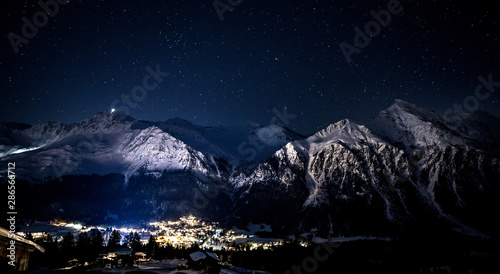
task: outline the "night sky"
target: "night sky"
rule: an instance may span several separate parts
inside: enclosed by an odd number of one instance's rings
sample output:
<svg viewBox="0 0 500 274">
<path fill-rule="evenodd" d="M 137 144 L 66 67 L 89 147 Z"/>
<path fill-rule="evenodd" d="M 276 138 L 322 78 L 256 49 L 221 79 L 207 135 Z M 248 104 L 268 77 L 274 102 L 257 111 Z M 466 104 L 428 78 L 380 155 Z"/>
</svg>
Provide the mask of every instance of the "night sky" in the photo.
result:
<svg viewBox="0 0 500 274">
<path fill-rule="evenodd" d="M 23 15 L 32 23 L 34 14 L 43 10 L 35 1 L 3 0 L 0 5 L 1 50 L 0 57 L 1 122 L 22 122 L 32 124 L 45 121 L 76 122 L 92 116 L 98 112 L 111 109 L 113 102 L 123 95 L 130 96 L 133 89 L 142 101 L 134 101 L 129 113 L 133 118 L 157 121 L 180 117 L 200 125 L 231 125 L 253 120 L 266 126 L 275 115 L 274 109 L 296 115 L 286 126 L 301 133 L 312 133 L 344 118 L 349 118 L 363 123 L 394 102 L 397 98 L 440 112 L 462 103 L 467 96 L 473 95 L 480 76 L 492 75 L 494 81 L 500 81 L 500 30 L 499 26 L 500 8 L 494 6 L 495 1 L 401 1 L 402 13 L 391 15 L 391 20 L 360 52 L 351 55 L 352 62 L 348 63 L 338 44 L 345 42 L 353 46 L 356 26 L 364 30 L 367 23 L 374 20 L 369 11 L 386 10 L 390 1 L 312 1 L 272 1 L 246 0 L 224 13 L 222 22 L 211 0 L 192 1 L 126 0 L 91 1 L 71 1 L 52 13 L 45 25 L 40 15 L 38 34 L 20 46 L 17 54 L 9 39 L 9 32 L 22 37 Z M 480 102 L 479 108 L 500 115 L 500 91 Z M 148 78 L 149 90 L 141 89 L 148 66 L 154 70 L 158 67 L 166 75 L 157 83 L 153 77 Z"/>
</svg>

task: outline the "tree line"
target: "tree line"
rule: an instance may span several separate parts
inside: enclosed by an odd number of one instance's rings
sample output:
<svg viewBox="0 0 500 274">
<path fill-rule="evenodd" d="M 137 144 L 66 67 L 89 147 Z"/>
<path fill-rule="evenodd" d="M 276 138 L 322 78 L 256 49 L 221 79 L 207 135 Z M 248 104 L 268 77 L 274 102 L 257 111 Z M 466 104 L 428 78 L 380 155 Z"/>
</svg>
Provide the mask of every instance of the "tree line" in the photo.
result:
<svg viewBox="0 0 500 274">
<path fill-rule="evenodd" d="M 197 245 L 188 248 L 182 247 L 175 247 L 168 244 L 160 246 L 152 235 L 148 238 L 148 243 L 143 244 L 140 235 L 136 232 L 122 236 L 119 231 L 114 230 L 110 233 L 107 243 L 101 231 L 95 229 L 88 232 L 82 232 L 75 236 L 75 235 L 69 232 L 63 236 L 60 241 L 57 237 L 47 233 L 43 237 L 35 239 L 30 233 L 27 233 L 26 238 L 33 241 L 45 248 L 45 253 L 33 252 L 30 258 L 30 269 L 32 270 L 44 265 L 50 269 L 68 266 L 70 260 L 76 260 L 83 265 L 87 262 L 90 266 L 94 265 L 99 257 L 120 248 L 130 248 L 135 252 L 145 252 L 148 258 L 159 260 L 167 258 L 185 258 L 192 252 L 199 250 Z"/>
<path fill-rule="evenodd" d="M 82 232 L 75 237 L 74 233 L 68 232 L 62 238 L 59 242 L 57 237 L 50 234 L 45 234 L 40 238 L 34 239 L 31 233 L 27 233 L 26 238 L 33 241 L 46 249 L 45 253 L 36 252 L 32 254 L 31 264 L 37 266 L 42 265 L 52 267 L 64 266 L 68 264 L 68 261 L 76 259 L 82 263 L 94 263 L 100 254 L 104 254 L 118 248 L 131 248 L 134 252 L 145 251 L 153 248 L 156 242 L 151 235 L 148 244 L 143 245 L 140 237 L 137 232 L 133 233 L 131 232 L 123 238 L 122 244 L 122 236 L 119 231 L 113 229 L 106 244 L 103 234 L 99 230 L 95 229 L 88 232 Z"/>
</svg>

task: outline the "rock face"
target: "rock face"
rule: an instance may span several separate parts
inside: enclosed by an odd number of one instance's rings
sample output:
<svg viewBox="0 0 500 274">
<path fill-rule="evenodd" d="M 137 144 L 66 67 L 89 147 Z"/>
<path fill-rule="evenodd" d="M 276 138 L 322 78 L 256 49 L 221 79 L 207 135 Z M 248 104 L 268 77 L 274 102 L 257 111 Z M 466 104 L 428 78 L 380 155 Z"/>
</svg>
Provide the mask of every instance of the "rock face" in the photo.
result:
<svg viewBox="0 0 500 274">
<path fill-rule="evenodd" d="M 100 222 L 110 210 L 128 220 L 150 220 L 191 213 L 212 217 L 233 224 L 270 223 L 275 231 L 290 233 L 315 231 L 320 236 L 355 235 L 392 236 L 414 225 L 437 225 L 471 234 L 494 234 L 500 230 L 494 219 L 499 208 L 497 198 L 500 193 L 500 119 L 483 112 L 459 114 L 450 122 L 431 111 L 397 100 L 391 107 L 382 111 L 366 127 L 347 119 L 335 123 L 307 138 L 275 125 L 264 127 L 253 124 L 230 127 L 200 127 L 178 118 L 162 122 L 139 121 L 120 114 L 105 112 L 77 124 L 68 125 L 52 122 L 37 125 L 7 124 L 0 125 L 0 156 L 2 161 L 16 161 L 18 172 L 33 180 L 58 181 L 53 177 L 66 176 L 61 183 L 81 188 L 82 180 L 74 176 L 84 176 L 92 182 L 94 176 L 115 173 L 122 177 L 113 177 L 114 184 L 122 182 L 122 191 L 108 187 L 114 206 L 104 203 L 92 218 L 92 209 L 85 216 Z M 62 211 L 75 218 L 83 217 L 72 214 L 65 199 L 51 194 L 44 202 L 57 210 L 49 210 L 48 216 Z M 256 144 L 250 156 L 243 148 L 250 143 Z M 58 196 L 77 196 L 77 192 L 67 191 Z M 89 198 L 88 203 L 99 203 Z"/>
<path fill-rule="evenodd" d="M 399 100 L 390 108 L 379 113 L 368 128 L 347 120 L 336 123 L 308 138 L 289 143 L 246 175 L 234 178 L 232 182 L 237 190 L 234 213 L 240 218 L 271 223 L 282 229 L 300 227 L 305 230 L 318 229 L 322 235 L 351 235 L 368 234 L 389 235 L 400 231 L 413 224 L 438 223 L 470 234 L 493 233 L 498 229 L 492 217 L 499 204 L 495 200 L 499 193 L 500 167 L 498 159 L 499 129 L 499 119 L 485 113 L 463 114 L 455 120 L 458 126 L 451 127 L 437 114 Z"/>
</svg>

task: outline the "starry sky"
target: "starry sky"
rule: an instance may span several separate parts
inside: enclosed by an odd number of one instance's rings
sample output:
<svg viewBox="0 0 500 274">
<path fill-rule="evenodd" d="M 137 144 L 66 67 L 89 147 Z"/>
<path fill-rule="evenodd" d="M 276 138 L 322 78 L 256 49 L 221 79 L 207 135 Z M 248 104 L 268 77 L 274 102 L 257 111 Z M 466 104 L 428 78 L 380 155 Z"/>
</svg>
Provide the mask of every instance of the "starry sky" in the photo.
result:
<svg viewBox="0 0 500 274">
<path fill-rule="evenodd" d="M 369 12 L 387 10 L 389 1 L 265 1 L 257 0 L 231 1 L 234 5 L 219 17 L 213 0 L 184 1 L 132 0 L 79 1 L 73 0 L 66 4 L 58 4 L 59 10 L 43 17 L 43 8 L 35 1 L 5 0 L 0 3 L 0 52 L 0 122 L 20 122 L 32 124 L 45 121 L 76 122 L 125 103 L 112 104 L 124 96 L 134 104 L 128 111 L 133 118 L 157 121 L 180 117 L 200 125 L 231 125 L 253 120 L 266 126 L 277 115 L 273 109 L 296 116 L 285 126 L 304 134 L 311 134 L 346 117 L 364 123 L 399 98 L 442 113 L 472 94 L 479 83 L 477 77 L 492 74 L 493 80 L 500 81 L 500 30 L 499 26 L 500 10 L 494 1 L 408 1 L 401 1 L 402 13 L 391 15 L 391 20 L 360 52 L 351 55 L 352 62 L 348 63 L 339 45 L 343 41 L 353 46 L 356 26 L 363 30 L 368 22 L 375 20 Z M 480 102 L 479 109 L 500 115 L 499 92 Z M 23 38 L 23 16 L 32 22 L 35 14 L 40 26 L 34 38 Z M 144 89 L 143 79 L 149 74 L 147 67 L 161 70 L 162 78 L 147 77 L 148 90 Z M 25 40 L 26 44 L 19 42 L 17 54 L 8 34 L 13 33 Z M 217 7 L 222 8 L 229 1 L 219 0 Z"/>
</svg>

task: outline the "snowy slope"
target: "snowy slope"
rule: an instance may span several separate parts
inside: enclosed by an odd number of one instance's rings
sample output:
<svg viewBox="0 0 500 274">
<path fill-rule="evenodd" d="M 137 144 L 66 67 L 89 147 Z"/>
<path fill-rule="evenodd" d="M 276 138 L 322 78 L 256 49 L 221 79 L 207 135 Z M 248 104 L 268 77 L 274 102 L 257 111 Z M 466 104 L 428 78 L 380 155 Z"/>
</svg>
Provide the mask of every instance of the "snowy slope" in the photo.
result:
<svg viewBox="0 0 500 274">
<path fill-rule="evenodd" d="M 228 127 L 219 126 L 217 127 L 207 127 L 195 125 L 187 121 L 180 118 L 175 118 L 162 122 L 156 122 L 138 121 L 134 122 L 133 127 L 144 128 L 153 125 L 167 132 L 176 138 L 181 140 L 193 148 L 201 152 L 210 154 L 228 161 L 232 166 L 236 167 L 241 166 L 245 168 L 255 165 L 269 156 L 286 144 L 291 141 L 301 138 L 301 136 L 277 125 L 262 126 L 258 124 L 249 122 L 243 125 L 236 125 Z M 249 152 L 254 151 L 255 155 Z"/>
<path fill-rule="evenodd" d="M 120 173 L 129 177 L 141 169 L 150 172 L 157 172 L 177 170 L 190 170 L 196 173 L 202 180 L 220 178 L 220 173 L 213 157 L 194 150 L 186 144 L 160 129 L 153 126 L 143 129 L 132 129 L 134 120 L 130 117 L 108 112 L 102 112 L 91 118 L 71 125 L 65 125 L 58 123 L 44 123 L 22 130 L 11 130 L 14 136 L 20 136 L 22 140 L 26 140 L 24 146 L 15 144 L 4 150 L 3 161 L 16 161 L 19 171 L 32 177 L 40 179 L 46 176 L 57 177 L 68 174 L 97 174 Z"/>
<path fill-rule="evenodd" d="M 394 104 L 387 109 L 380 112 L 368 126 L 377 134 L 396 145 L 401 145 L 408 152 L 418 148 L 426 147 L 435 145 L 443 148 L 449 146 L 459 146 L 480 149 L 486 149 L 493 148 L 495 153 L 499 152 L 498 145 L 500 142 L 500 119 L 484 112 L 475 112 L 471 113 L 467 112 L 457 114 L 446 119 L 441 115 L 435 112 L 424 109 L 401 100 L 396 100 Z"/>
<path fill-rule="evenodd" d="M 380 224 L 406 220 L 412 217 L 402 200 L 404 190 L 396 189 L 391 181 L 386 179 L 385 174 L 409 175 L 408 164 L 403 156 L 404 152 L 394 147 L 372 133 L 366 127 L 347 120 L 342 120 L 308 138 L 291 142 L 268 159 L 260 164 L 246 176 L 235 178 L 235 186 L 239 189 L 236 210 L 238 216 L 251 215 L 255 208 L 272 208 L 273 212 L 268 219 L 258 220 L 261 221 L 275 223 L 276 218 L 271 216 L 287 216 L 291 215 L 302 216 L 297 220 L 299 224 L 310 229 L 314 227 L 329 231 L 330 227 L 316 220 L 327 220 L 331 218 L 337 223 L 337 232 L 346 229 L 349 217 L 364 225 L 377 215 Z M 266 197 L 272 197 L 288 205 L 283 208 L 269 207 L 268 204 L 275 201 L 266 201 Z M 351 233 L 361 228 L 350 225 Z M 331 212 L 326 215 L 318 216 L 317 212 Z M 413 184 L 409 182 L 411 189 L 418 192 Z M 352 212 L 352 216 L 344 216 L 348 212 Z M 304 214 L 311 211 L 315 214 Z"/>
<path fill-rule="evenodd" d="M 274 125 L 264 127 L 252 123 L 230 127 L 201 127 L 179 118 L 158 122 L 141 121 L 116 113 L 104 112 L 81 122 L 69 125 L 51 122 L 30 126 L 19 124 L 0 124 L 0 161 L 15 161 L 18 173 L 26 179 L 30 176 L 39 179 L 67 174 L 101 174 L 116 173 L 124 175 L 138 195 L 138 201 L 144 201 L 147 214 L 164 214 L 180 210 L 179 205 L 203 201 L 213 213 L 227 216 L 221 209 L 232 211 L 232 221 L 244 223 L 271 223 L 274 229 L 285 231 L 317 231 L 324 236 L 356 236 L 360 234 L 386 236 L 416 223 L 441 222 L 457 230 L 479 233 L 471 228 L 488 233 L 500 231 L 500 227 L 491 222 L 498 206 L 497 198 L 500 194 L 500 164 L 499 157 L 500 119 L 483 112 L 457 114 L 454 127 L 440 115 L 398 99 L 392 106 L 382 111 L 368 125 L 361 125 L 347 119 L 335 123 L 305 139 L 292 132 Z M 214 195 L 205 193 L 205 200 L 195 200 L 201 197 L 200 190 L 208 190 L 210 183 L 218 183 Z"/>
<path fill-rule="evenodd" d="M 21 171 L 30 176 L 39 179 L 47 176 L 56 177 L 67 174 L 103 174 L 114 173 L 125 174 L 127 178 L 141 169 L 158 174 L 164 171 L 189 170 L 195 173 L 205 182 L 209 178 L 221 180 L 220 165 L 226 165 L 223 170 L 244 166 L 252 166 L 271 155 L 282 146 L 292 140 L 297 139 L 299 135 L 274 125 L 264 127 L 250 123 L 242 126 L 222 127 L 208 127 L 198 126 L 179 118 L 168 120 L 164 122 L 153 122 L 136 120 L 129 116 L 118 113 L 102 112 L 90 118 L 78 123 L 67 125 L 55 122 L 46 122 L 32 126 L 22 125 L 13 126 L 8 124 L 0 125 L 0 160 L 5 161 L 16 161 Z M 242 147 L 246 149 L 251 148 L 256 153 L 250 157 L 241 151 Z M 257 147 L 249 146 L 252 139 Z M 221 158 L 228 163 L 222 163 Z"/>
<path fill-rule="evenodd" d="M 303 140 L 298 140 L 292 143 L 298 150 L 307 151 L 308 156 L 312 156 L 327 147 L 335 143 L 348 145 L 351 146 L 358 146 L 364 144 L 386 143 L 381 138 L 371 133 L 367 127 L 357 124 L 347 119 L 343 120 L 331 125 L 311 136 Z"/>
<path fill-rule="evenodd" d="M 491 224 L 486 217 L 494 214 L 496 196 L 500 195 L 500 164 L 494 150 L 486 151 L 482 148 L 498 146 L 498 129 L 493 127 L 499 124 L 499 119 L 482 113 L 462 114 L 461 126 L 455 129 L 448 126 L 440 115 L 397 99 L 393 106 L 381 112 L 368 127 L 346 120 L 336 123 L 308 138 L 292 142 L 261 163 L 252 171 L 233 179 L 232 183 L 237 189 L 235 212 L 238 218 L 253 218 L 276 225 L 291 220 L 281 220 L 275 216 L 298 216 L 293 224 L 303 228 L 318 229 L 324 233 L 331 231 L 346 233 L 370 233 L 377 230 L 381 233 L 420 220 L 435 217 L 463 231 L 475 231 L 470 226 L 491 231 Z M 470 134 L 472 128 L 484 137 L 476 139 Z M 274 199 L 278 199 L 285 207 L 277 206 Z M 261 212 L 272 212 L 269 216 Z"/>
</svg>

